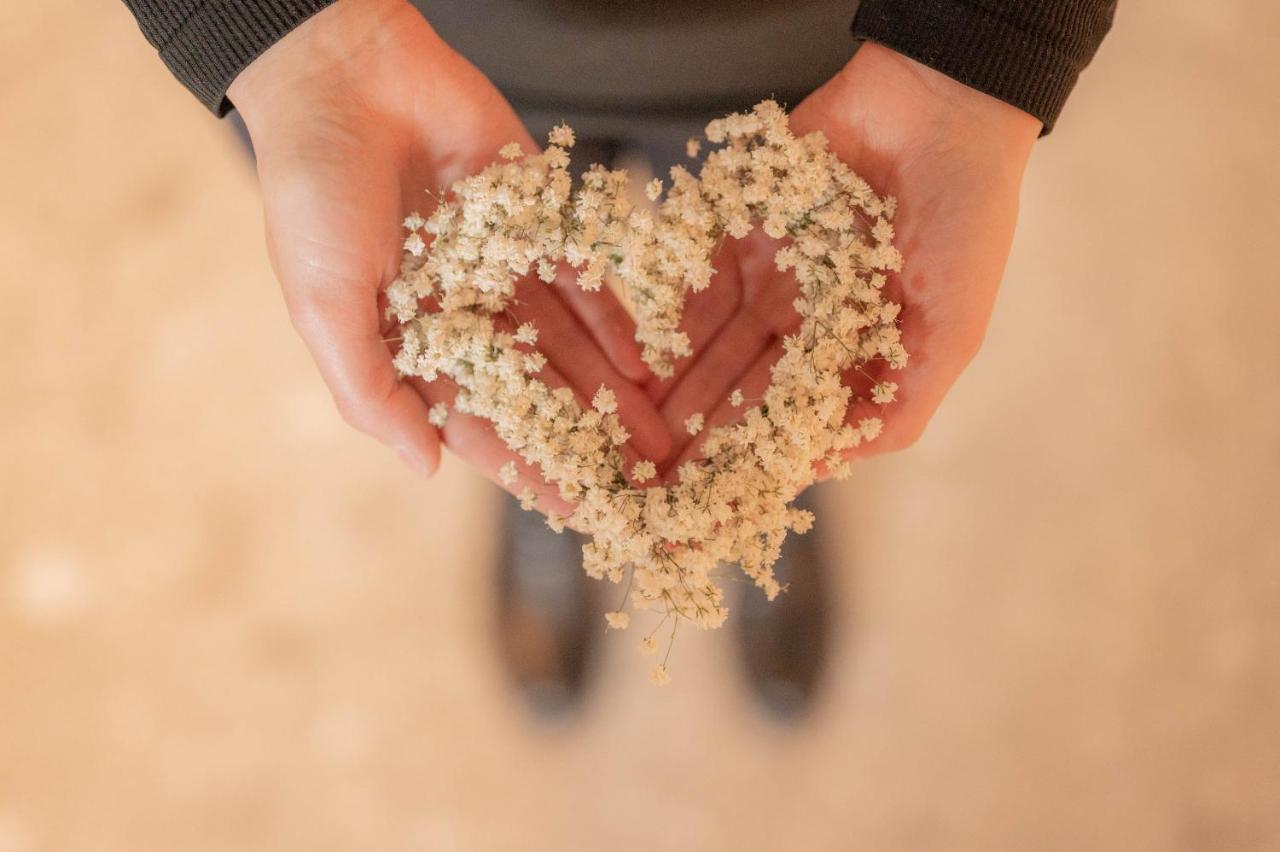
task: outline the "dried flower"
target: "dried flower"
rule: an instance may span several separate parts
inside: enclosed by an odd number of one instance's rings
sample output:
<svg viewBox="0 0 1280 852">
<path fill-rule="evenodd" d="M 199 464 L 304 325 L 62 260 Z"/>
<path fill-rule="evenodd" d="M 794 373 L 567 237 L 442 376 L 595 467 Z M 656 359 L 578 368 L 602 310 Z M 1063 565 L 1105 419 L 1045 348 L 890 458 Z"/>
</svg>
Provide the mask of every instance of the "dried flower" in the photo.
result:
<svg viewBox="0 0 1280 852">
<path fill-rule="evenodd" d="M 446 424 L 448 417 L 448 406 L 443 402 L 436 402 L 429 410 L 428 420 L 434 426 L 438 428 L 443 428 Z"/>
<path fill-rule="evenodd" d="M 596 392 L 593 398 L 592 403 L 593 409 L 603 415 L 614 414 L 617 410 L 616 396 L 613 391 L 606 386 L 601 385 Z"/>
<path fill-rule="evenodd" d="M 687 432 L 691 435 L 696 435 L 703 430 L 704 422 L 704 415 L 701 413 L 694 413 L 684 421 L 684 425 Z"/>
<path fill-rule="evenodd" d="M 872 394 L 872 401 L 879 404 L 887 404 L 894 401 L 898 386 L 896 383 L 887 381 L 878 383 L 873 387 Z"/>
<path fill-rule="evenodd" d="M 607 624 L 610 629 L 615 629 L 622 630 L 628 628 L 630 621 L 630 615 L 623 611 L 614 611 L 605 613 Z"/>
<path fill-rule="evenodd" d="M 575 143 L 575 138 L 573 130 L 568 126 L 564 124 L 560 124 L 553 128 L 549 135 L 549 140 L 550 144 L 567 148 L 571 148 Z"/>
<path fill-rule="evenodd" d="M 532 323 L 527 322 L 520 325 L 513 336 L 513 340 L 518 343 L 529 345 L 536 345 L 538 336 L 538 332 L 536 328 Z"/>
<path fill-rule="evenodd" d="M 629 568 L 629 604 L 709 628 L 724 623 L 723 591 L 711 576 L 717 565 L 735 562 L 771 599 L 782 590 L 771 570 L 787 533 L 807 530 L 813 517 L 788 505 L 814 478 L 819 461 L 836 476 L 848 475 L 847 452 L 881 433 L 879 417 L 845 423 L 852 402 L 865 400 L 841 381 L 848 369 L 903 368 L 908 360 L 898 323 L 899 306 L 885 298 L 887 275 L 901 269 L 901 256 L 893 245 L 895 200 L 880 197 L 829 150 L 823 135 L 792 136 L 783 109 L 768 100 L 752 110 L 712 121 L 705 134 L 715 146 L 703 160 L 698 178 L 676 165 L 655 212 L 628 201 L 626 173 L 592 165 L 576 188 L 568 170 L 573 131 L 557 126 L 545 151 L 500 161 L 454 185 L 428 219 L 410 215 L 400 276 L 387 289 L 388 312 L 399 324 L 403 343 L 394 361 L 399 372 L 432 380 L 444 376 L 459 386 L 455 410 L 492 422 L 495 433 L 576 508 L 570 518 L 547 518 L 553 530 L 569 524 L 590 538 L 582 553 L 590 576 L 620 581 Z M 729 401 L 743 410 L 740 421 L 706 430 L 699 458 L 681 463 L 672 482 L 636 487 L 657 475 L 651 462 L 632 463 L 629 482 L 622 447 L 630 437 L 618 418 L 616 395 L 602 386 L 586 409 L 568 388 L 552 389 L 537 377 L 546 356 L 516 347 L 537 345 L 535 329 L 500 332 L 497 321 L 514 299 L 516 282 L 533 271 L 550 283 L 561 264 L 576 269 L 578 286 L 593 291 L 614 275 L 633 301 L 642 356 L 656 376 L 671 377 L 674 359 L 690 355 L 690 340 L 680 329 L 686 296 L 712 284 L 714 250 L 727 237 L 743 237 L 756 226 L 786 241 L 773 258 L 778 269 L 795 274 L 800 328 L 785 339 L 768 388 L 749 408 L 739 388 Z M 878 381 L 869 398 L 883 405 L 898 390 L 894 382 Z M 506 463 L 498 475 L 509 488 L 520 478 L 515 462 Z M 706 418 L 699 412 L 684 424 L 691 434 L 702 434 Z M 656 684 L 670 680 L 664 663 L 650 673 Z M 532 509 L 537 497 L 526 487 L 521 504 Z M 687 152 L 696 157 L 701 145 L 692 139 Z"/>
</svg>

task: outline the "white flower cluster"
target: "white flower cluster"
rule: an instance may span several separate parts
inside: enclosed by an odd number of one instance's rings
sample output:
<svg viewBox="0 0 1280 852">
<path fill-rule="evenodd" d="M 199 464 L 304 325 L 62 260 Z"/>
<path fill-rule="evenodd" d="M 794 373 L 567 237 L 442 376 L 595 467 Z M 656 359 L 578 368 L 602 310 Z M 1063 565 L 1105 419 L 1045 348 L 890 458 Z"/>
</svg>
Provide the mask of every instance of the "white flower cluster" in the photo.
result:
<svg viewBox="0 0 1280 852">
<path fill-rule="evenodd" d="M 593 165 L 575 189 L 568 170 L 572 131 L 560 126 L 541 155 L 503 149 L 503 161 L 457 183 L 428 219 L 410 215 L 401 274 L 388 290 L 389 309 L 403 329 L 403 343 L 395 362 L 403 375 L 450 378 L 459 388 L 455 408 L 491 421 L 502 440 L 576 505 L 571 518 L 548 518 L 556 530 L 567 524 L 591 536 L 583 552 L 587 572 L 628 583 L 630 603 L 705 627 L 720 626 L 727 612 L 711 571 L 720 563 L 736 563 L 772 598 L 781 590 L 771 571 L 787 531 L 807 531 L 813 515 L 788 505 L 814 478 L 819 461 L 837 476 L 847 474 L 846 451 L 880 434 L 879 418 L 844 423 L 852 395 L 842 374 L 880 358 L 895 369 L 907 364 L 897 322 L 899 307 L 882 296 L 887 272 L 899 270 L 902 258 L 892 244 L 895 199 L 882 199 L 830 151 L 820 132 L 796 138 L 778 104 L 767 100 L 748 112 L 712 121 L 705 134 L 712 147 L 697 178 L 681 165 L 671 169 L 671 187 L 654 213 L 626 200 L 627 173 Z M 756 222 L 784 245 L 775 253 L 778 270 L 795 270 L 801 330 L 784 341 L 784 353 L 772 370 L 772 384 L 737 423 L 706 430 L 700 413 L 685 423 L 690 434 L 702 433 L 701 458 L 679 466 L 675 484 L 640 486 L 658 473 L 651 462 L 633 464 L 629 480 L 620 448 L 630 437 L 617 418 L 617 399 L 604 387 L 587 401 L 566 388 L 551 389 L 536 377 L 547 359 L 535 350 L 536 329 L 527 324 L 514 329 L 505 314 L 519 278 L 533 274 L 551 282 L 562 261 L 577 269 L 579 286 L 592 291 L 616 275 L 635 312 L 645 360 L 657 375 L 671 375 L 671 358 L 690 355 L 688 338 L 678 330 L 686 294 L 708 287 L 713 276 L 712 255 L 722 239 L 745 237 Z M 876 403 L 891 402 L 896 384 L 881 381 L 870 393 Z M 621 611 L 610 615 L 611 626 L 626 627 Z M 501 471 L 505 482 L 517 474 L 513 465 Z M 730 401 L 743 407 L 741 390 Z"/>
</svg>

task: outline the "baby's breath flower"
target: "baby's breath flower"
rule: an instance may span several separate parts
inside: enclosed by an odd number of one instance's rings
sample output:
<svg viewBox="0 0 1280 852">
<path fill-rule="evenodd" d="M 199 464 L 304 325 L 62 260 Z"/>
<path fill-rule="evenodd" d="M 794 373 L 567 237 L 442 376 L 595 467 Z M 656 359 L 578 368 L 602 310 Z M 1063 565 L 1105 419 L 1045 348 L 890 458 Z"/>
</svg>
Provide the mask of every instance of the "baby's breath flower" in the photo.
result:
<svg viewBox="0 0 1280 852">
<path fill-rule="evenodd" d="M 656 201 L 662 193 L 663 187 L 662 180 L 658 178 L 654 178 L 645 185 L 645 195 L 651 201 Z"/>
<path fill-rule="evenodd" d="M 571 148 L 575 143 L 575 138 L 573 130 L 568 126 L 564 124 L 560 124 L 553 128 L 550 132 L 548 137 L 550 144 L 560 146 L 566 148 Z"/>
<path fill-rule="evenodd" d="M 593 408 L 602 415 L 607 415 L 615 413 L 617 409 L 616 395 L 611 389 L 602 384 L 597 390 L 593 398 L 592 403 Z"/>
<path fill-rule="evenodd" d="M 657 643 L 653 636 L 647 636 L 641 639 L 640 646 L 641 652 L 646 655 L 651 655 L 657 651 Z"/>
<path fill-rule="evenodd" d="M 898 385 L 893 382 L 880 382 L 873 387 L 872 398 L 875 403 L 882 404 L 887 404 L 894 401 Z"/>
<path fill-rule="evenodd" d="M 452 408 L 491 422 L 496 435 L 574 507 L 571 517 L 547 517 L 549 527 L 584 532 L 583 566 L 592 577 L 628 582 L 627 604 L 717 628 L 726 617 L 722 591 L 711 575 L 720 564 L 735 564 L 772 599 L 782 590 L 771 570 L 787 534 L 809 528 L 813 516 L 788 504 L 814 480 L 816 462 L 838 477 L 848 476 L 850 450 L 881 434 L 879 417 L 843 426 L 853 394 L 840 378 L 847 371 L 879 360 L 898 370 L 908 362 L 898 326 L 899 307 L 884 296 L 888 273 L 901 270 L 902 256 L 892 244 L 896 200 L 882 199 L 828 149 L 822 134 L 794 137 L 778 104 L 764 101 L 753 110 L 713 121 L 705 131 L 712 144 L 695 178 L 685 166 L 672 167 L 668 185 L 655 181 L 656 210 L 638 209 L 628 200 L 626 173 L 593 165 L 576 186 L 569 170 L 573 133 L 563 125 L 552 131 L 548 149 L 528 155 L 508 145 L 504 160 L 456 183 L 428 219 L 409 215 L 400 274 L 387 290 L 388 314 L 399 322 L 403 342 L 393 361 L 402 375 L 450 379 L 459 389 Z M 800 329 L 783 340 L 783 354 L 772 369 L 770 386 L 737 423 L 707 429 L 698 458 L 680 464 L 675 483 L 636 487 L 657 477 L 649 460 L 632 464 L 628 481 L 622 448 L 630 436 L 617 417 L 617 397 L 603 385 L 586 408 L 569 388 L 550 388 L 537 377 L 547 358 L 536 350 L 536 329 L 525 323 L 513 333 L 499 330 L 498 319 L 510 310 L 517 281 L 533 273 L 550 284 L 563 264 L 576 269 L 578 287 L 599 290 L 609 273 L 630 294 L 643 358 L 657 376 L 672 376 L 674 359 L 691 355 L 690 338 L 680 330 L 686 297 L 713 284 L 715 248 L 728 236 L 744 236 L 756 227 L 789 241 L 774 254 L 774 264 L 797 279 Z M 895 382 L 879 382 L 870 395 L 884 405 L 897 394 Z M 508 488 L 518 483 L 521 470 L 510 460 L 498 474 Z M 699 412 L 684 423 L 691 435 L 703 433 L 706 418 Z M 432 405 L 428 420 L 440 426 L 449 408 Z M 519 496 L 525 509 L 537 506 L 536 493 L 526 487 Z M 657 684 L 670 679 L 664 663 L 650 673 Z M 747 403 L 739 388 L 728 399 L 736 409 Z M 692 139 L 686 153 L 698 157 L 702 144 Z M 650 636 L 641 645 L 650 654 L 658 645 Z"/>
<path fill-rule="evenodd" d="M 531 322 L 527 322 L 520 325 L 513 337 L 514 342 L 530 345 L 536 345 L 538 334 L 537 328 Z"/>
<path fill-rule="evenodd" d="M 523 151 L 519 143 L 515 142 L 511 142 L 503 146 L 499 151 L 499 155 L 502 159 L 509 160 L 514 160 L 518 158 L 522 155 Z"/>
<path fill-rule="evenodd" d="M 525 488 L 519 495 L 519 502 L 522 509 L 526 511 L 533 511 L 537 506 L 537 496 L 533 490 L 529 488 Z"/>
<path fill-rule="evenodd" d="M 429 410 L 428 420 L 434 426 L 438 428 L 443 428 L 446 424 L 449 412 L 447 404 L 443 402 L 436 402 Z"/>
<path fill-rule="evenodd" d="M 655 463 L 650 460 L 641 460 L 634 464 L 632 470 L 632 479 L 637 482 L 643 482 L 651 479 L 656 476 L 657 471 Z"/>
<path fill-rule="evenodd" d="M 610 629 L 616 629 L 620 630 L 625 629 L 629 626 L 630 621 L 630 617 L 629 613 L 622 611 L 614 611 L 605 613 L 607 624 Z"/>
<path fill-rule="evenodd" d="M 556 278 L 558 270 L 556 265 L 553 261 L 544 258 L 537 262 L 537 274 L 540 279 L 547 283 L 553 282 Z"/>
<path fill-rule="evenodd" d="M 410 234 L 405 240 L 403 246 L 405 250 L 415 257 L 419 257 L 425 252 L 426 244 L 421 235 L 415 232 Z"/>
<path fill-rule="evenodd" d="M 657 686 L 664 686 L 669 684 L 671 679 L 666 664 L 657 664 L 651 669 L 649 677 L 651 682 Z"/>
<path fill-rule="evenodd" d="M 701 148 L 701 141 L 695 138 L 691 138 L 687 140 L 685 148 L 686 156 L 690 158 L 695 158 L 699 155 Z"/>
</svg>

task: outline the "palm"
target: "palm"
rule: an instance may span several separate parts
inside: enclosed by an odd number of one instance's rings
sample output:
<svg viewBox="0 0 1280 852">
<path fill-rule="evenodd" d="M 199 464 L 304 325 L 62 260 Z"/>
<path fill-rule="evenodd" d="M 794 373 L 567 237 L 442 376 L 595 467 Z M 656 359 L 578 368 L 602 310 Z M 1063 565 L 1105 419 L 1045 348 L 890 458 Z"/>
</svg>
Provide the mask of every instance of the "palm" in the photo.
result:
<svg viewBox="0 0 1280 852">
<path fill-rule="evenodd" d="M 241 105 L 256 146 L 264 195 L 269 248 L 294 322 L 309 347 L 344 417 L 358 428 L 397 448 L 413 466 L 430 472 L 439 461 L 438 438 L 428 419 L 428 405 L 453 398 L 448 382 L 403 384 L 392 367 L 380 292 L 398 273 L 403 235 L 399 223 L 408 212 L 432 206 L 430 195 L 493 161 L 499 148 L 514 140 L 533 151 L 535 145 L 507 103 L 478 71 L 442 45 L 414 10 L 402 4 L 389 4 L 384 17 L 368 22 L 368 37 L 349 39 L 339 61 L 317 64 L 315 54 L 324 50 L 304 25 L 276 48 L 298 37 L 303 71 L 293 76 L 284 95 Z M 585 402 L 602 383 L 613 388 L 639 451 L 660 460 L 670 445 L 656 409 L 633 382 L 645 373 L 622 306 L 606 295 L 587 297 L 567 280 L 551 287 L 526 281 L 518 289 L 515 322 L 534 321 L 549 364 L 540 377 L 550 383 L 570 385 Z M 532 486 L 544 496 L 543 508 L 566 510 L 536 473 L 507 450 L 486 422 L 454 413 L 443 430 L 444 443 L 493 478 L 507 461 L 516 461 L 522 475 L 510 490 Z M 332 28 L 343 21 L 326 12 L 314 19 Z"/>
<path fill-rule="evenodd" d="M 868 45 L 841 74 L 804 101 L 792 114 L 791 125 L 797 135 L 820 129 L 827 135 L 833 151 L 881 192 L 899 197 L 896 243 L 905 257 L 905 270 L 890 281 L 891 294 L 903 304 L 902 337 L 911 358 L 909 367 L 891 375 L 900 387 L 897 402 L 884 411 L 866 401 L 851 406 L 850 420 L 881 414 L 885 420 L 884 434 L 859 452 L 872 453 L 906 447 L 920 435 L 945 393 L 977 351 L 989 317 L 1010 244 L 1017 211 L 1017 193 L 1026 154 L 1039 128 L 1034 119 L 982 96 L 875 45 Z M 799 322 L 790 305 L 796 291 L 793 277 L 777 273 L 772 258 L 776 243 L 757 233 L 728 247 L 720 267 L 723 273 L 709 291 L 732 290 L 725 302 L 737 305 L 723 318 L 690 315 L 690 337 L 704 348 L 674 382 L 649 387 L 672 428 L 696 411 L 705 412 L 711 425 L 734 421 L 742 412 L 727 402 L 728 393 L 739 387 L 748 399 L 761 396 L 769 381 L 769 369 L 781 353 L 781 338 Z M 861 371 L 845 377 L 856 390 L 864 390 L 872 382 Z M 670 467 L 698 454 L 695 442 L 687 442 Z M 873 377 L 888 368 L 879 363 L 868 368 Z M 972 95 L 981 100 L 972 109 L 964 99 Z"/>
</svg>

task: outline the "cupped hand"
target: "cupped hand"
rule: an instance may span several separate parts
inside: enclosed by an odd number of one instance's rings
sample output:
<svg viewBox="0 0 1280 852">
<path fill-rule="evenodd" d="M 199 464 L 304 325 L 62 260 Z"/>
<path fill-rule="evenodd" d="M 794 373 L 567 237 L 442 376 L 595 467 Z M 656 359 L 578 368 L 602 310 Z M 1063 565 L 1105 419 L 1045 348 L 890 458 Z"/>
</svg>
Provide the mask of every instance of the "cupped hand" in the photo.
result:
<svg viewBox="0 0 1280 852">
<path fill-rule="evenodd" d="M 898 197 L 895 243 L 905 257 L 902 273 L 890 277 L 889 296 L 902 304 L 901 328 L 910 363 L 899 371 L 877 362 L 850 372 L 845 379 L 862 397 L 877 380 L 897 382 L 897 401 L 884 407 L 865 400 L 850 406 L 849 422 L 876 415 L 884 420 L 883 433 L 854 452 L 864 455 L 906 448 L 920 437 L 950 387 L 980 349 L 1011 245 L 1023 172 L 1042 125 L 1037 119 L 879 45 L 868 42 L 836 77 L 812 94 L 793 111 L 789 123 L 797 136 L 820 129 L 836 154 L 881 193 Z M 720 273 L 707 292 L 722 300 L 714 310 L 697 311 L 691 301 L 686 330 L 695 345 L 695 354 L 673 381 L 648 385 L 670 428 L 678 435 L 685 418 L 698 411 L 705 414 L 708 427 L 736 421 L 744 410 L 727 402 L 731 391 L 740 388 L 749 402 L 762 396 L 770 381 L 769 369 L 781 354 L 781 339 L 800 323 L 791 304 L 797 292 L 793 275 L 777 273 L 772 256 L 778 244 L 756 231 L 745 239 L 728 243 L 718 262 Z M 701 438 L 685 435 L 668 469 L 697 456 Z"/>
<path fill-rule="evenodd" d="M 411 210 L 429 211 L 435 194 L 494 160 L 500 147 L 515 140 L 531 152 L 537 148 L 507 102 L 478 70 L 446 46 L 414 8 L 402 0 L 341 0 L 308 20 L 250 64 L 236 79 L 227 94 L 244 118 L 254 145 L 264 201 L 268 248 L 293 322 L 310 351 L 343 417 L 354 427 L 393 447 L 411 467 L 429 476 L 440 463 L 440 435 L 427 418 L 430 404 L 451 399 L 454 390 L 443 380 L 430 384 L 401 381 L 393 367 L 381 292 L 399 272 L 403 234 L 400 223 Z M 637 384 L 647 376 L 627 313 L 607 292 L 584 294 L 567 276 L 551 287 L 531 280 L 518 287 L 514 320 L 534 322 L 549 365 L 539 377 L 551 384 L 568 384 L 586 402 L 602 383 L 616 391 L 621 417 L 632 433 L 633 454 L 662 461 L 671 442 L 654 404 Z M 494 479 L 507 460 L 516 460 L 521 479 L 506 486 L 515 493 L 533 486 L 544 510 L 567 511 L 538 473 L 507 450 L 486 422 L 453 412 L 443 431 L 445 444 Z"/>
</svg>

